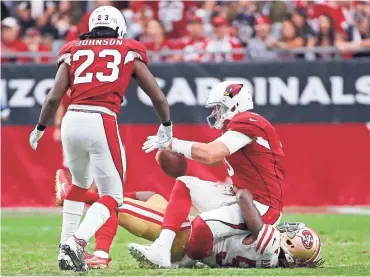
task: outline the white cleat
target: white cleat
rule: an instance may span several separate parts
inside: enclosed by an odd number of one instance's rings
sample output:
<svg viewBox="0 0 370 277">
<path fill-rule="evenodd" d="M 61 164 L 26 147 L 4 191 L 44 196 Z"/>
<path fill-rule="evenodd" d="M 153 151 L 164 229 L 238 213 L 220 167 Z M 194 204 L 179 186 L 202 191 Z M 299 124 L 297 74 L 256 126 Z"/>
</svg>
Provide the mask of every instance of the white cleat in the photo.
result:
<svg viewBox="0 0 370 277">
<path fill-rule="evenodd" d="M 74 265 L 73 264 L 69 256 L 67 256 L 64 250 L 64 248 L 63 250 L 60 244 L 59 248 L 58 259 L 58 264 L 60 269 L 63 270 L 72 270 Z"/>
<path fill-rule="evenodd" d="M 60 269 L 65 270 L 69 270 L 71 269 L 76 272 L 82 272 L 87 273 L 88 271 L 88 266 L 87 266 L 85 261 L 84 260 L 84 248 L 80 245 L 76 243 L 74 236 L 71 236 L 65 243 L 61 244 L 60 249 L 60 253 L 58 256 L 58 261 Z"/>
<path fill-rule="evenodd" d="M 141 245 L 134 243 L 130 243 L 128 247 L 131 255 L 139 262 L 140 266 L 144 267 L 155 268 L 171 268 L 171 254 L 170 249 L 165 246 L 154 243 L 150 246 Z"/>
</svg>

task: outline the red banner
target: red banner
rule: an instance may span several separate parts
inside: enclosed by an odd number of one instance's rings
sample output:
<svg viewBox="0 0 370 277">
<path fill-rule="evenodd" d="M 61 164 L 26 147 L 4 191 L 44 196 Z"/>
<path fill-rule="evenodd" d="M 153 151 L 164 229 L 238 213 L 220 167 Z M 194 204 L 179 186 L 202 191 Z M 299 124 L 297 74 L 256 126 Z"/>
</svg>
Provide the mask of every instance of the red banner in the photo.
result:
<svg viewBox="0 0 370 277">
<path fill-rule="evenodd" d="M 294 205 L 309 206 L 336 205 L 370 205 L 370 133 L 364 124 L 276 124 L 276 128 L 284 147 L 286 156 L 286 176 L 287 184 L 284 195 L 284 202 L 286 206 Z M 28 143 L 28 136 L 34 126 L 13 126 L 2 126 L 1 157 L 2 161 L 1 192 L 2 207 L 39 206 L 54 206 L 54 178 L 56 170 L 62 166 L 62 152 L 60 143 L 54 141 L 52 137 L 53 130 L 49 127 L 40 143 L 36 152 L 31 149 Z M 126 149 L 128 167 L 125 191 L 154 190 L 166 196 L 170 193 L 174 180 L 166 176 L 161 171 L 154 158 L 154 154 L 146 154 L 141 150 L 142 144 L 148 135 L 153 134 L 157 131 L 157 125 L 120 125 L 121 137 Z M 175 129 L 175 136 L 180 138 L 206 142 L 212 140 L 218 135 L 217 131 L 209 129 L 207 125 L 194 125 L 176 124 Z M 210 180 L 226 180 L 226 171 L 222 168 L 212 168 L 189 161 L 187 174 Z"/>
</svg>

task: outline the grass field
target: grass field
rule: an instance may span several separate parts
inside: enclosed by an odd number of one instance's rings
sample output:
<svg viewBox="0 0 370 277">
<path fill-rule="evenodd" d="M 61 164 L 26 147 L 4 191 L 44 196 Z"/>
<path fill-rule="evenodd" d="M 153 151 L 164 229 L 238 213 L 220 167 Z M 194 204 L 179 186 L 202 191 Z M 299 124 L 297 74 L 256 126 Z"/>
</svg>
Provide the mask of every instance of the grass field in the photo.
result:
<svg viewBox="0 0 370 277">
<path fill-rule="evenodd" d="M 321 235 L 323 243 L 322 255 L 326 262 L 322 268 L 310 269 L 203 269 L 152 270 L 140 269 L 128 253 L 127 246 L 129 242 L 144 241 L 134 237 L 120 227 L 111 252 L 113 259 L 110 270 L 90 270 L 89 274 L 98 276 L 105 275 L 176 275 L 180 276 L 203 275 L 223 276 L 240 275 L 267 275 L 276 276 L 281 275 L 285 276 L 290 275 L 370 275 L 370 217 L 365 215 L 327 215 L 323 214 L 313 215 L 297 215 L 285 215 L 284 220 L 301 221 L 318 230 Z M 61 219 L 60 215 L 50 214 L 2 213 L 2 226 L 1 230 L 2 236 L 1 275 L 74 275 L 73 272 L 62 272 L 58 269 L 56 260 L 58 248 L 58 243 L 61 225 Z M 87 248 L 92 249 L 93 243 Z"/>
</svg>

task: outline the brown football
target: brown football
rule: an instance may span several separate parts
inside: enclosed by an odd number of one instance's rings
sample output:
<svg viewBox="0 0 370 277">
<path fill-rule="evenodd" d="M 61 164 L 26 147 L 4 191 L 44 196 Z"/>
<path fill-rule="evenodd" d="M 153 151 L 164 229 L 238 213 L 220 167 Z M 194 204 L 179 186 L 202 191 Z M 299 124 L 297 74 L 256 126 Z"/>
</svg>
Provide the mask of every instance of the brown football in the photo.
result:
<svg viewBox="0 0 370 277">
<path fill-rule="evenodd" d="M 186 172 L 187 166 L 186 158 L 182 155 L 168 150 L 161 150 L 163 151 L 158 151 L 156 155 L 156 159 L 159 165 L 164 172 L 169 176 L 173 178 L 178 178 L 176 177 L 184 176 Z"/>
</svg>

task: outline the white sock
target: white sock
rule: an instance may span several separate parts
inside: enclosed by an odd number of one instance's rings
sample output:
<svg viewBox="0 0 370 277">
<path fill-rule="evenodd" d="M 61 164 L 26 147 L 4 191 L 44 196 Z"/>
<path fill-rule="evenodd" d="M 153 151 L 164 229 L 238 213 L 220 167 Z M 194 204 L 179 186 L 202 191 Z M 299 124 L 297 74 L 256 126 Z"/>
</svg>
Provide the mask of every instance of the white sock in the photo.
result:
<svg viewBox="0 0 370 277">
<path fill-rule="evenodd" d="M 88 210 L 85 217 L 81 223 L 77 230 L 74 234 L 76 238 L 81 239 L 82 239 L 87 242 L 90 240 L 90 239 L 103 224 L 107 221 L 110 216 L 110 212 L 106 206 L 97 202 L 95 202 Z"/>
<path fill-rule="evenodd" d="M 63 215 L 62 230 L 60 242 L 62 244 L 70 237 L 73 235 L 78 228 L 81 218 L 83 214 L 85 203 L 83 202 L 74 201 L 68 200 L 64 200 L 63 209 Z"/>
<path fill-rule="evenodd" d="M 167 248 L 171 249 L 172 247 L 173 242 L 176 236 L 176 233 L 173 231 L 169 229 L 162 229 L 159 236 L 155 241 L 155 243 L 166 246 Z"/>
<path fill-rule="evenodd" d="M 109 254 L 106 252 L 101 250 L 97 250 L 96 252 L 95 250 L 93 254 L 98 257 L 101 258 L 107 259 L 109 258 Z"/>
</svg>

